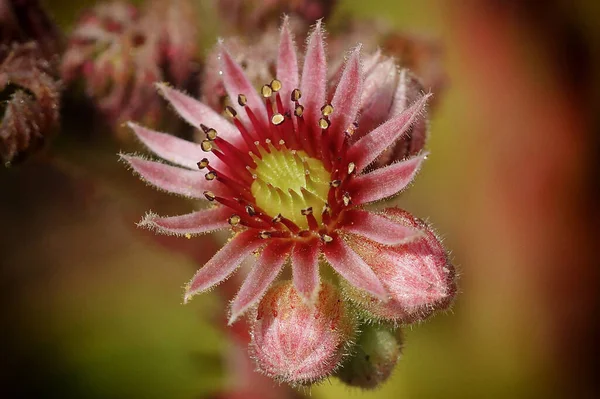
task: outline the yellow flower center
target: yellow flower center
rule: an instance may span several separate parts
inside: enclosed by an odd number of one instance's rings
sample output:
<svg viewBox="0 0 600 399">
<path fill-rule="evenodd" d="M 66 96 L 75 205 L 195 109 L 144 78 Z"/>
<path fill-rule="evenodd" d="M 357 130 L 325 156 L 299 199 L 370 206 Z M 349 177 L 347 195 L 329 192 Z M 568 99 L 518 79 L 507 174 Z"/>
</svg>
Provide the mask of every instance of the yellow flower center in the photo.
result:
<svg viewBox="0 0 600 399">
<path fill-rule="evenodd" d="M 305 214 L 311 211 L 319 224 L 321 220 L 321 214 L 326 202 L 329 189 L 330 175 L 321 162 L 317 159 L 309 157 L 304 151 L 289 150 L 285 146 L 277 150 L 268 142 L 270 153 L 259 146 L 260 158 L 255 156 L 256 168 L 252 171 L 256 178 L 251 186 L 251 191 L 256 201 L 256 204 L 271 216 L 275 217 L 280 214 L 293 222 L 302 229 L 308 229 L 308 224 Z"/>
</svg>

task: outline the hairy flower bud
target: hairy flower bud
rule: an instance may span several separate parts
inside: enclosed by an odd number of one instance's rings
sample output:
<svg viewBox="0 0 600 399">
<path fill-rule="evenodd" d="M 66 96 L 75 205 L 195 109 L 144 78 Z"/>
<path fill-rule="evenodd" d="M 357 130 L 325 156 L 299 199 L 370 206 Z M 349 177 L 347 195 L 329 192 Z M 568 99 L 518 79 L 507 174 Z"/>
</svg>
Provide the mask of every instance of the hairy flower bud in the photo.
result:
<svg viewBox="0 0 600 399">
<path fill-rule="evenodd" d="M 388 208 L 381 214 L 395 222 L 419 231 L 420 234 L 404 243 L 394 246 L 385 246 L 367 239 L 349 239 L 350 245 L 360 256 L 371 264 L 374 272 L 381 279 L 391 298 L 385 303 L 363 291 L 343 282 L 344 293 L 364 311 L 366 317 L 398 323 L 408 323 L 425 319 L 437 310 L 444 309 L 450 305 L 456 292 L 456 272 L 439 240 L 424 222 L 397 208 Z"/>
<path fill-rule="evenodd" d="M 336 287 L 329 283 L 323 281 L 314 306 L 304 303 L 290 280 L 276 285 L 269 290 L 258 306 L 252 329 L 251 351 L 257 363 L 259 370 L 272 378 L 292 384 L 302 384 L 311 383 L 322 379 L 334 372 L 340 363 L 355 330 L 355 324 L 347 306 L 342 300 Z"/>
<path fill-rule="evenodd" d="M 338 378 L 348 385 L 369 389 L 377 388 L 382 383 L 388 379 L 400 358 L 402 346 L 402 337 L 400 329 L 394 330 L 383 325 L 377 325 L 367 324 L 362 326 L 360 334 L 352 355 L 345 361 L 343 365 L 336 374 Z"/>
</svg>

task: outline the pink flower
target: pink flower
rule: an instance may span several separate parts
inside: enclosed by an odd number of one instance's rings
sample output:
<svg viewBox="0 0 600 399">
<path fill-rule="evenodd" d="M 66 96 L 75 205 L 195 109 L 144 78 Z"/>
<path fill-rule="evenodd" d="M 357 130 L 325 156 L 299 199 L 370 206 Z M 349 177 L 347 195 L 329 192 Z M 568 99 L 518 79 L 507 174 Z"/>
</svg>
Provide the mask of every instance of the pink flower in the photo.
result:
<svg viewBox="0 0 600 399">
<path fill-rule="evenodd" d="M 250 349 L 260 371 L 271 378 L 292 384 L 304 384 L 323 379 L 335 371 L 344 355 L 348 353 L 350 339 L 355 335 L 356 323 L 347 304 L 342 300 L 337 288 L 330 283 L 322 283 L 318 299 L 314 307 L 302 302 L 291 281 L 285 281 L 271 288 L 260 303 L 253 318 L 252 331 L 252 339 Z"/>
<path fill-rule="evenodd" d="M 368 204 L 397 195 L 411 183 L 426 156 L 422 154 L 373 171 L 366 169 L 387 147 L 405 134 L 424 111 L 430 94 L 421 96 L 409 107 L 358 139 L 351 141 L 360 107 L 364 81 L 360 58 L 360 46 L 351 51 L 330 103 L 326 103 L 327 69 L 321 22 L 317 24 L 308 39 L 303 69 L 300 73 L 293 39 L 286 20 L 281 31 L 275 79 L 257 92 L 225 47 L 221 44 L 220 67 L 225 88 L 234 105 L 225 109 L 230 120 L 225 119 L 207 106 L 164 84 L 158 84 L 158 89 L 184 119 L 204 132 L 206 139 L 199 145 L 129 123 L 137 136 L 153 153 L 176 166 L 123 154 L 124 159 L 148 183 L 169 192 L 208 201 L 212 207 L 181 216 L 163 217 L 149 213 L 139 224 L 165 234 L 194 235 L 231 227 L 234 236 L 211 260 L 201 268 L 187 285 L 184 298 L 186 302 L 194 295 L 208 290 L 229 277 L 247 257 L 256 261 L 231 305 L 229 323 L 233 322 L 258 303 L 278 276 L 287 260 L 291 259 L 293 283 L 300 297 L 307 303 L 315 303 L 320 286 L 319 261 L 320 256 L 352 287 L 382 303 L 394 300 L 392 294 L 400 289 L 417 296 L 426 289 L 430 306 L 447 303 L 453 292 L 449 287 L 431 290 L 417 278 L 395 279 L 406 286 L 391 288 L 383 278 L 389 264 L 373 257 L 361 257 L 352 246 L 357 242 L 374 242 L 381 253 L 391 258 L 408 243 L 419 239 L 426 233 L 421 226 L 407 224 L 397 218 L 395 208 L 374 212 L 362 209 Z M 453 281 L 441 264 L 422 262 L 419 257 L 430 256 L 425 252 L 417 252 L 414 260 L 414 269 L 407 266 L 398 272 L 410 275 L 422 275 L 436 283 Z"/>
</svg>

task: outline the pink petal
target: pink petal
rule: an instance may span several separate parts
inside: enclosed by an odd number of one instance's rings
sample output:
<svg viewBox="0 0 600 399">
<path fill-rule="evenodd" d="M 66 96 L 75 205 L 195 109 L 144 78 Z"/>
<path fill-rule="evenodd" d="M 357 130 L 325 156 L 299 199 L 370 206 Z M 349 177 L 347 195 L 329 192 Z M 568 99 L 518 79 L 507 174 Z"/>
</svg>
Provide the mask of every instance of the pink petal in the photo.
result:
<svg viewBox="0 0 600 399">
<path fill-rule="evenodd" d="M 323 39 L 323 32 L 320 19 L 316 25 L 308 40 L 300 87 L 302 97 L 300 101 L 305 108 L 305 112 L 306 118 L 309 124 L 316 126 L 320 117 L 320 109 L 325 104 L 326 92 L 326 83 L 327 67 Z"/>
<path fill-rule="evenodd" d="M 133 130 L 139 140 L 154 153 L 160 157 L 170 162 L 192 169 L 197 169 L 197 162 L 208 155 L 213 155 L 205 153 L 201 148 L 200 145 L 181 139 L 169 134 L 157 132 L 138 125 L 132 122 L 128 122 L 128 126 Z"/>
<path fill-rule="evenodd" d="M 357 119 L 357 115 L 361 102 L 361 97 L 363 86 L 363 82 L 360 58 L 360 54 L 361 46 L 357 46 L 347 61 L 339 83 L 337 87 L 331 103 L 334 109 L 333 113 L 330 118 L 331 126 L 335 129 L 333 133 L 338 140 L 338 144 L 342 144 L 343 132 Z"/>
<path fill-rule="evenodd" d="M 282 82 L 282 88 L 280 91 L 284 105 L 291 109 L 292 105 L 292 102 L 290 97 L 293 90 L 298 87 L 298 73 L 299 75 L 297 56 L 292 33 L 291 33 L 289 25 L 289 17 L 285 16 L 281 30 L 279 51 L 278 56 L 276 77 Z"/>
<path fill-rule="evenodd" d="M 230 325 L 234 323 L 246 310 L 258 302 L 278 275 L 292 247 L 292 243 L 287 241 L 280 242 L 276 241 L 266 246 L 256 263 L 246 278 L 231 306 L 231 315 L 229 321 Z"/>
<path fill-rule="evenodd" d="M 366 298 L 361 295 L 355 296 L 351 294 L 351 298 L 358 301 L 363 308 L 375 315 L 384 319 L 402 322 L 410 322 L 423 319 L 435 311 L 449 306 L 456 291 L 455 271 L 447 256 L 446 252 L 440 242 L 427 225 L 406 212 L 396 208 L 389 208 L 384 211 L 386 216 L 399 223 L 416 228 L 422 231 L 420 238 L 395 246 L 383 246 L 372 241 L 354 236 L 348 238 L 348 243 L 366 262 L 382 281 L 390 295 L 390 300 L 384 304 L 374 298 Z"/>
<path fill-rule="evenodd" d="M 251 108 L 258 120 L 266 126 L 268 125 L 265 103 L 245 74 L 241 67 L 235 61 L 226 49 L 221 41 L 220 46 L 219 64 L 223 74 L 222 77 L 224 85 L 232 105 L 238 113 L 238 116 L 248 128 L 252 126 L 246 112 L 238 103 L 238 95 L 243 94 L 247 97 L 247 102 L 246 106 Z"/>
<path fill-rule="evenodd" d="M 121 158 L 125 160 L 142 179 L 148 183 L 158 188 L 168 192 L 198 199 L 205 199 L 203 192 L 209 190 L 217 194 L 220 187 L 213 184 L 205 179 L 204 173 L 181 168 L 143 159 L 138 157 L 126 155 L 121 155 Z"/>
<path fill-rule="evenodd" d="M 328 261 L 335 270 L 352 285 L 367 292 L 384 301 L 387 301 L 387 293 L 380 280 L 366 263 L 339 237 L 335 237 L 333 241 L 323 246 L 323 252 Z"/>
<path fill-rule="evenodd" d="M 367 174 L 358 176 L 350 182 L 348 189 L 352 199 L 353 204 L 358 205 L 383 199 L 397 194 L 405 188 L 414 178 L 427 154 L 423 154 L 376 170 Z"/>
<path fill-rule="evenodd" d="M 314 303 L 317 297 L 320 281 L 318 258 L 320 250 L 319 241 L 315 240 L 310 242 L 297 242 L 294 247 L 292 257 L 293 283 L 301 298 L 307 303 Z"/>
<path fill-rule="evenodd" d="M 420 117 L 425 108 L 427 101 L 431 96 L 431 94 L 427 94 L 417 101 L 409 108 L 405 111 L 389 120 L 357 141 L 348 151 L 348 158 L 354 162 L 358 170 L 362 170 L 374 160 L 387 148 L 408 130 L 418 117 Z"/>
<path fill-rule="evenodd" d="M 177 235 L 200 234 L 224 228 L 229 227 L 228 218 L 233 214 L 232 210 L 221 206 L 208 209 L 202 210 L 188 214 L 171 217 L 161 217 L 153 213 L 147 213 L 143 220 L 138 223 L 138 226 L 154 230 L 158 233 L 170 235 Z"/>
<path fill-rule="evenodd" d="M 235 236 L 200 269 L 196 273 L 192 279 L 187 285 L 184 297 L 184 302 L 187 303 L 194 295 L 207 290 L 218 284 L 230 276 L 237 268 L 243 260 L 261 245 L 265 242 L 260 239 L 254 230 L 247 230 Z"/>
<path fill-rule="evenodd" d="M 383 122 L 388 119 L 390 115 L 396 115 L 389 113 L 393 103 L 398 78 L 399 79 L 396 65 L 393 59 L 389 58 L 376 64 L 366 76 L 361 99 L 361 110 L 358 125 L 357 140 L 365 133 L 370 132 Z"/>
<path fill-rule="evenodd" d="M 421 232 L 406 225 L 395 222 L 384 216 L 368 211 L 355 209 L 345 213 L 344 219 L 343 230 L 369 239 L 385 245 L 395 245 L 418 238 L 421 234 Z"/>
<path fill-rule="evenodd" d="M 191 125 L 197 128 L 202 124 L 215 129 L 221 137 L 229 141 L 236 139 L 239 134 L 236 128 L 224 118 L 206 105 L 181 92 L 170 87 L 165 83 L 155 83 L 159 92 L 174 108 L 179 115 Z"/>
</svg>

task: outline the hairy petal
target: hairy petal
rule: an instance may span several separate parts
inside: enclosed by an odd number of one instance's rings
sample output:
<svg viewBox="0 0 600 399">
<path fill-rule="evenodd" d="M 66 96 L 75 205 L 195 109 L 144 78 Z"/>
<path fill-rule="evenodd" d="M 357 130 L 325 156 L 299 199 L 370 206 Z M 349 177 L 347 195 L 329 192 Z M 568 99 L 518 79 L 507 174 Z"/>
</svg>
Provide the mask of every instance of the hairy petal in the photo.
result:
<svg viewBox="0 0 600 399">
<path fill-rule="evenodd" d="M 376 170 L 366 174 L 358 176 L 349 183 L 348 191 L 351 193 L 353 203 L 357 205 L 380 200 L 397 194 L 405 188 L 414 178 L 420 168 L 422 163 L 426 158 L 428 154 L 424 154 Z"/>
<path fill-rule="evenodd" d="M 275 241 L 265 247 L 256 263 L 246 278 L 231 306 L 231 314 L 229 320 L 230 325 L 234 323 L 244 312 L 258 302 L 278 275 L 292 247 L 292 243 L 285 241 L 281 242 Z"/>
<path fill-rule="evenodd" d="M 268 126 L 266 110 L 264 103 L 262 99 L 240 66 L 235 61 L 226 49 L 224 44 L 220 42 L 220 52 L 219 65 L 223 73 L 222 77 L 225 88 L 233 106 L 238 113 L 238 117 L 248 126 L 252 126 L 250 120 L 243 108 L 238 104 L 237 99 L 240 94 L 244 94 L 247 99 L 247 106 L 251 109 L 258 119 L 264 126 Z"/>
<path fill-rule="evenodd" d="M 199 171 L 190 170 L 164 164 L 164 163 L 146 160 L 135 156 L 125 155 L 121 155 L 121 158 L 129 164 L 136 173 L 140 175 L 143 180 L 152 185 L 168 192 L 196 199 L 204 199 L 204 191 L 210 190 L 217 194 L 218 186 L 212 185 L 205 179 L 204 174 Z"/>
<path fill-rule="evenodd" d="M 418 238 L 422 233 L 414 228 L 396 222 L 384 216 L 368 211 L 356 209 L 345 212 L 342 228 L 344 231 L 355 234 L 385 245 L 395 245 Z"/>
<path fill-rule="evenodd" d="M 132 122 L 128 122 L 128 126 L 133 130 L 139 140 L 154 153 L 160 157 L 170 162 L 192 169 L 197 169 L 197 162 L 208 155 L 214 158 L 213 154 L 205 153 L 198 144 L 181 139 L 169 134 L 158 132 L 141 126 Z"/>
<path fill-rule="evenodd" d="M 215 129 L 221 137 L 227 140 L 235 140 L 238 136 L 238 132 L 236 128 L 224 118 L 206 105 L 187 95 L 177 90 L 170 87 L 165 83 L 155 83 L 159 92 L 174 108 L 177 113 L 186 121 L 191 125 L 197 128 L 202 124 Z"/>
<path fill-rule="evenodd" d="M 264 243 L 257 235 L 255 231 L 249 230 L 238 234 L 232 239 L 201 268 L 197 272 L 187 285 L 184 297 L 185 304 L 195 295 L 209 289 L 223 281 L 233 273 L 244 259 Z"/>
<path fill-rule="evenodd" d="M 309 37 L 302 74 L 300 89 L 302 93 L 301 103 L 304 105 L 306 117 L 309 124 L 316 125 L 320 116 L 320 108 L 324 105 L 326 96 L 326 86 L 327 66 L 323 38 L 323 32 L 320 20 L 318 21 L 313 31 Z"/>
<path fill-rule="evenodd" d="M 318 258 L 320 247 L 318 240 L 306 242 L 297 242 L 294 247 L 292 257 L 293 282 L 294 286 L 305 303 L 314 303 L 317 297 L 320 281 Z"/>
<path fill-rule="evenodd" d="M 341 237 L 335 237 L 333 241 L 323 246 L 323 251 L 328 261 L 337 272 L 353 286 L 365 291 L 384 301 L 387 301 L 387 292 L 379 279 L 371 269 L 344 241 Z"/>
<path fill-rule="evenodd" d="M 143 227 L 151 230 L 155 230 L 158 233 L 170 235 L 189 235 L 200 234 L 224 228 L 229 227 L 228 218 L 233 212 L 225 207 L 219 206 L 214 208 L 197 211 L 189 214 L 170 217 L 161 217 L 153 213 L 148 213 L 138 224 L 139 227 Z"/>
<path fill-rule="evenodd" d="M 285 16 L 281 30 L 279 51 L 278 54 L 276 77 L 282 82 L 282 88 L 280 92 L 284 105 L 291 109 L 292 105 L 291 98 L 290 98 L 292 90 L 298 87 L 298 73 L 299 75 L 298 66 L 297 55 L 292 34 L 290 30 L 289 21 L 289 17 Z"/>
<path fill-rule="evenodd" d="M 408 130 L 416 120 L 424 112 L 426 104 L 431 95 L 431 93 L 423 96 L 418 100 L 409 108 L 386 122 L 354 143 L 348 152 L 348 157 L 355 163 L 358 170 L 362 170 L 378 157 L 384 150 L 392 144 Z"/>
</svg>

